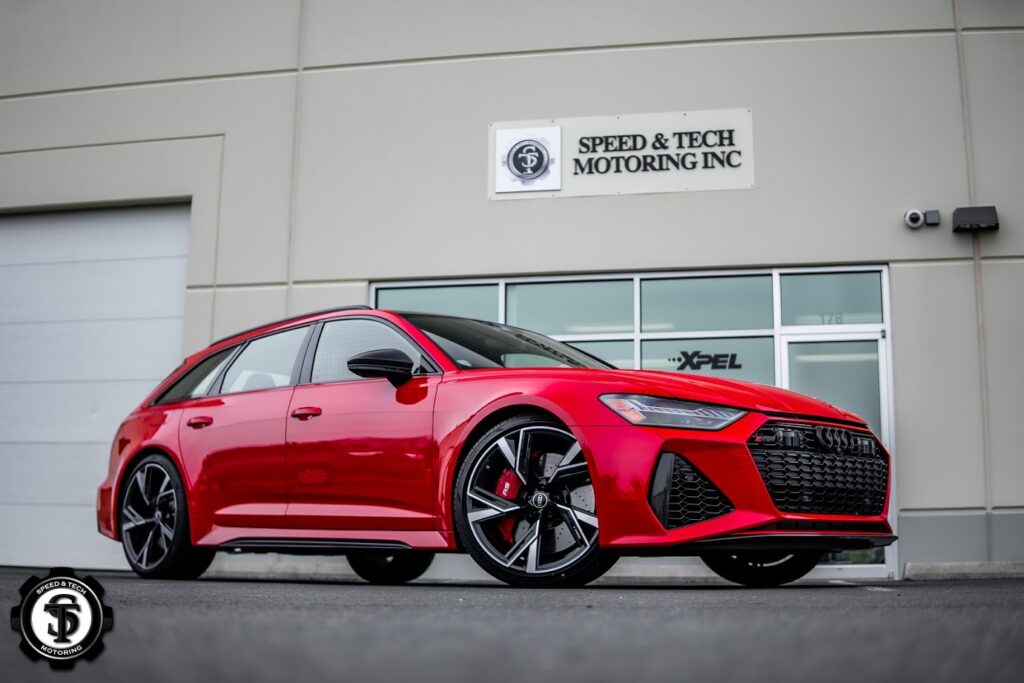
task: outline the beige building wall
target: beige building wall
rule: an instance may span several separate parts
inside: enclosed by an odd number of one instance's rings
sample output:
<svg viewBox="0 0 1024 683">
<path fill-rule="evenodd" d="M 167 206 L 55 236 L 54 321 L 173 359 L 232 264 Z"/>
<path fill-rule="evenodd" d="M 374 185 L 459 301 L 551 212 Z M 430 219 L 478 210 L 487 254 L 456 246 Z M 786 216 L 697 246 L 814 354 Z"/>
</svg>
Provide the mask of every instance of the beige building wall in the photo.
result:
<svg viewBox="0 0 1024 683">
<path fill-rule="evenodd" d="M 902 561 L 1024 559 L 1024 459 L 1016 429 L 1024 420 L 1024 305 L 1024 196 L 1018 188 L 1024 173 L 1024 9 L 1004 0 L 821 1 L 541 2 L 262 0 L 68 3 L 0 1 L 0 211 L 191 200 L 192 216 L 184 351 L 190 352 L 234 330 L 290 313 L 368 300 L 369 282 L 390 279 L 797 265 L 890 264 L 896 449 Z M 487 129 L 495 121 L 738 107 L 753 109 L 756 190 L 496 202 L 487 200 Z M 953 207 L 994 203 L 1002 220 L 999 232 L 975 237 L 951 233 Z M 901 222 L 905 209 L 941 208 L 943 226 L 911 232 Z"/>
</svg>

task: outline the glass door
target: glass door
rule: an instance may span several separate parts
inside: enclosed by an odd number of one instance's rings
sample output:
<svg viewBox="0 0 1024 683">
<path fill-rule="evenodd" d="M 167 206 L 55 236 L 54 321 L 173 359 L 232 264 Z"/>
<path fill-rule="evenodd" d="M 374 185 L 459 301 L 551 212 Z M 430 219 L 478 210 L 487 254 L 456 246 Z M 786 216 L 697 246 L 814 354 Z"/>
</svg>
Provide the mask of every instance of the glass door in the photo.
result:
<svg viewBox="0 0 1024 683">
<path fill-rule="evenodd" d="M 782 335 L 781 362 L 783 387 L 821 399 L 861 416 L 885 444 L 889 443 L 886 354 L 881 333 L 835 333 Z M 823 561 L 822 565 L 870 568 L 884 566 L 895 576 L 895 556 L 891 548 L 830 553 Z"/>
</svg>

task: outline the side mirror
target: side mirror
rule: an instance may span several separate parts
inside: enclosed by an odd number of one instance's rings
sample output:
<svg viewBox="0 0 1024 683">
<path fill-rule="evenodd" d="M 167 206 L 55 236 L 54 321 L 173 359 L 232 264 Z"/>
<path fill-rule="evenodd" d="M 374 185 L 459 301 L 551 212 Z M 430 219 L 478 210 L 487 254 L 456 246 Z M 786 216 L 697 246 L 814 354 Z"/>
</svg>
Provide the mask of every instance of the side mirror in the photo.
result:
<svg viewBox="0 0 1024 683">
<path fill-rule="evenodd" d="M 414 361 L 407 355 L 398 349 L 380 349 L 362 353 L 350 358 L 347 363 L 348 369 L 358 376 L 368 378 L 386 378 L 393 386 L 398 387 L 410 380 L 413 374 Z"/>
</svg>

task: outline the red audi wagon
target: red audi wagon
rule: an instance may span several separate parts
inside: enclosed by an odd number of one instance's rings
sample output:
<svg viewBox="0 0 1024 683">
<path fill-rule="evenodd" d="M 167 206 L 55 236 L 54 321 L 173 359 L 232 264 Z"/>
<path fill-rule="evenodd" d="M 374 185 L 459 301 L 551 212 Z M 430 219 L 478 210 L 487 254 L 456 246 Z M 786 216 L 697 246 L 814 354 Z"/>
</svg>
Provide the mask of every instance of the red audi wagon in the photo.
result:
<svg viewBox="0 0 1024 683">
<path fill-rule="evenodd" d="M 347 307 L 287 319 L 231 336 L 189 357 L 123 421 L 113 441 L 107 477 L 98 490 L 99 531 L 121 542 L 131 567 L 143 577 L 192 578 L 202 575 L 217 551 L 344 554 L 357 574 L 375 583 L 402 583 L 423 575 L 437 552 L 468 552 L 483 569 L 504 582 L 522 586 L 582 585 L 602 575 L 623 555 L 696 555 L 723 578 L 746 585 L 775 586 L 804 577 L 828 551 L 882 547 L 896 540 L 887 520 L 891 458 L 862 418 L 819 400 L 769 386 L 677 373 L 615 369 L 593 356 L 534 332 L 489 322 L 447 316 Z"/>
</svg>

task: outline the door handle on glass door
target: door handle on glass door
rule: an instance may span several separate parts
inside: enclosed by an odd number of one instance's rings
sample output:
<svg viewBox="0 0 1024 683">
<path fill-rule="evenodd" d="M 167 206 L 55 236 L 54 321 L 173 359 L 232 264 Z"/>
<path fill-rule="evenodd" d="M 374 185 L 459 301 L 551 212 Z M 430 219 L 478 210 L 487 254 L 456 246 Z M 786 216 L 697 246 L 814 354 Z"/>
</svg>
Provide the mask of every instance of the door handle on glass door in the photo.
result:
<svg viewBox="0 0 1024 683">
<path fill-rule="evenodd" d="M 292 411 L 291 416 L 300 420 L 307 420 L 322 414 L 322 410 L 318 407 L 301 407 Z"/>
<path fill-rule="evenodd" d="M 197 416 L 190 418 L 187 422 L 188 426 L 195 429 L 199 429 L 208 426 L 213 423 L 213 418 L 208 416 Z"/>
</svg>

